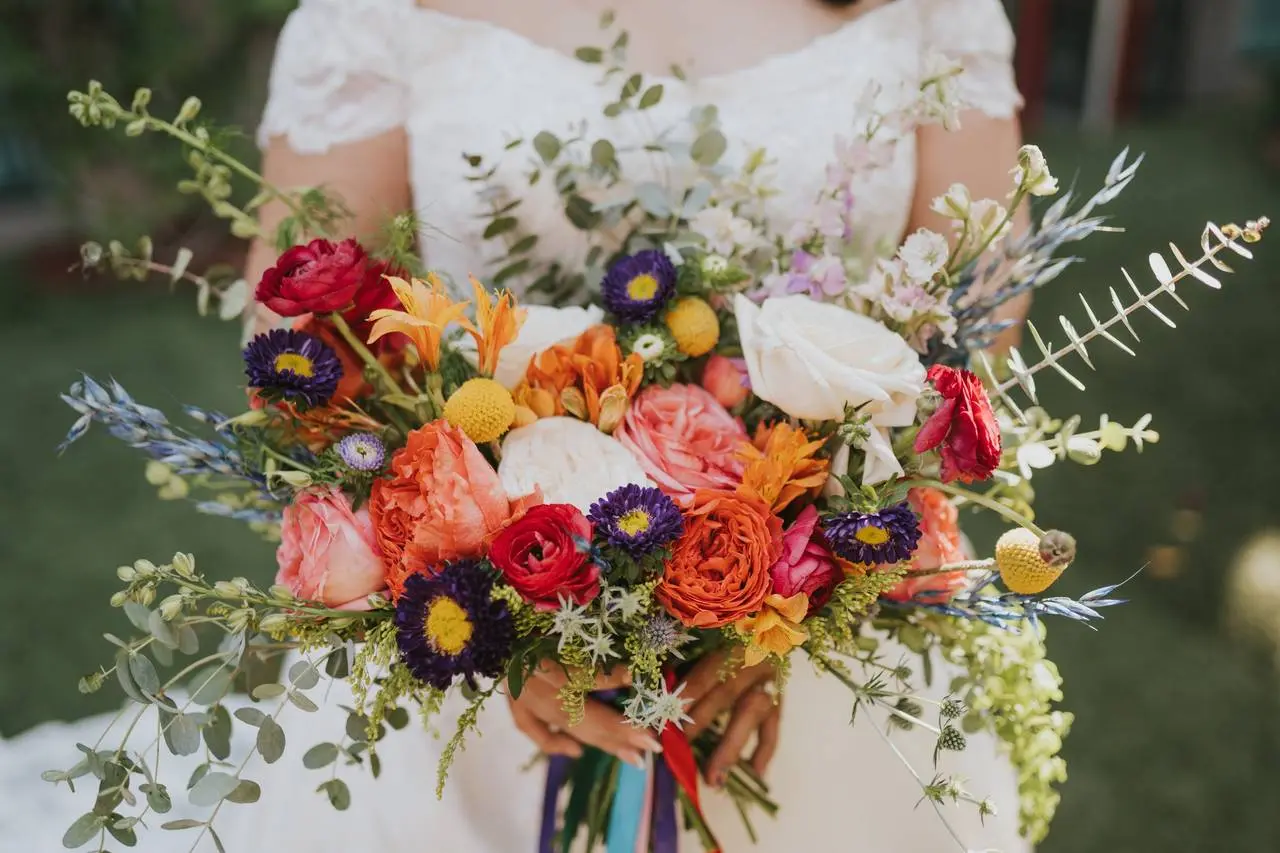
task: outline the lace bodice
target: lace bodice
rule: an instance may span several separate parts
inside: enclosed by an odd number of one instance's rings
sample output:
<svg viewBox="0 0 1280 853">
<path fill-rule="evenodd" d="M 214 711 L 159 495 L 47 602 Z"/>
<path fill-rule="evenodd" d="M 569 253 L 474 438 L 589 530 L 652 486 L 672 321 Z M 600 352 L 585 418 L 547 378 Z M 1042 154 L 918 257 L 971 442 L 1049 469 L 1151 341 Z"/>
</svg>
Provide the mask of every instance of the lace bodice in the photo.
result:
<svg viewBox="0 0 1280 853">
<path fill-rule="evenodd" d="M 417 7 L 412 0 L 302 0 L 281 35 L 259 140 L 282 134 L 299 153 L 318 153 L 401 126 L 408 132 L 412 191 L 424 229 L 423 246 L 429 265 L 456 275 L 487 272 L 488 250 L 479 239 L 481 206 L 462 154 L 498 155 L 508 140 L 548 130 L 559 134 L 586 118 L 592 131 L 620 143 L 635 142 L 642 131 L 625 117 L 610 122 L 601 112 L 617 88 L 597 86 L 599 70 L 501 27 Z M 967 104 L 994 116 L 1010 116 L 1020 103 L 1011 68 L 1013 36 L 999 0 L 897 0 L 868 12 L 798 50 L 776 55 L 748 68 L 689 81 L 646 74 L 665 88 L 664 100 L 654 109 L 656 123 L 679 121 L 693 106 L 714 103 L 730 145 L 729 160 L 762 145 L 777 162 L 775 184 L 782 192 L 770 200 L 768 214 L 783 221 L 798 216 L 820 188 L 837 135 L 851 135 L 865 119 L 858 101 L 870 80 L 882 85 L 884 99 L 918 84 L 926 56 L 938 52 L 964 65 L 958 88 Z M 915 181 L 914 140 L 898 145 L 894 164 L 870 175 L 856 214 L 868 237 L 897 240 L 906 224 Z M 563 217 L 550 187 L 527 188 L 521 176 L 524 158 L 507 156 L 510 170 L 497 176 L 526 201 L 521 210 L 527 228 L 540 236 L 538 251 L 546 258 L 573 260 L 584 238 Z"/>
</svg>

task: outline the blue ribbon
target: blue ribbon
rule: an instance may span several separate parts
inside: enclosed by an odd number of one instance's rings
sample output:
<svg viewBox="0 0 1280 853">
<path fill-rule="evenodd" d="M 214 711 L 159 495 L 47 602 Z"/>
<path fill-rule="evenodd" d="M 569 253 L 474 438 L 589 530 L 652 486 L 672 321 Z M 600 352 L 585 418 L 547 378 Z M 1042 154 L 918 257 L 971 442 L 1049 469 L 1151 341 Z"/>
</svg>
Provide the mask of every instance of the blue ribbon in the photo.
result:
<svg viewBox="0 0 1280 853">
<path fill-rule="evenodd" d="M 644 813 L 644 802 L 648 780 L 648 770 L 621 761 L 619 769 L 606 838 L 607 853 L 634 853 Z"/>
</svg>

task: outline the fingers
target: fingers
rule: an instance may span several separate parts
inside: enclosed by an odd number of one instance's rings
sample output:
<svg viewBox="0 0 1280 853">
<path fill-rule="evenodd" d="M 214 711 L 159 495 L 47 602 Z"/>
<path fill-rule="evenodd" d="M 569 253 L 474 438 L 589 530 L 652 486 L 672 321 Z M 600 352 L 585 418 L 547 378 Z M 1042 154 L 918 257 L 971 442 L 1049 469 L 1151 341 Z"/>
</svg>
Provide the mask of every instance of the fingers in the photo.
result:
<svg viewBox="0 0 1280 853">
<path fill-rule="evenodd" d="M 708 694 L 717 687 L 725 683 L 738 673 L 742 655 L 740 651 L 736 649 L 731 653 L 735 656 L 731 659 L 724 652 L 718 651 L 707 655 L 697 662 L 685 680 L 685 688 L 682 695 L 688 701 L 696 702 Z M 721 677 L 727 671 L 730 679 Z"/>
<path fill-rule="evenodd" d="M 552 731 L 548 725 L 540 720 L 526 707 L 508 697 L 512 715 L 518 730 L 529 738 L 542 753 L 549 755 L 562 755 L 574 758 L 580 757 L 582 753 L 582 746 L 570 736 Z"/>
<path fill-rule="evenodd" d="M 735 702 L 733 713 L 720 742 L 708 761 L 704 772 L 708 783 L 717 788 L 723 786 L 728 771 L 740 758 L 752 734 L 762 729 L 765 723 L 777 710 L 773 697 L 762 690 L 753 689 L 746 692 Z M 773 737 L 776 743 L 776 730 Z"/>
<path fill-rule="evenodd" d="M 773 677 L 773 669 L 766 664 L 756 667 L 740 669 L 734 676 L 727 681 L 715 684 L 700 700 L 695 702 L 689 711 L 692 722 L 687 725 L 686 730 L 691 739 L 697 736 L 714 722 L 720 714 L 734 707 L 739 697 L 761 683 Z"/>
<path fill-rule="evenodd" d="M 632 682 L 630 671 L 625 666 L 615 665 L 607 672 L 597 672 L 593 689 L 598 690 L 616 689 L 629 686 Z M 568 681 L 568 675 L 563 667 L 548 660 L 536 671 L 536 676 L 548 682 L 558 690 Z"/>
<path fill-rule="evenodd" d="M 780 695 L 773 704 L 772 711 L 765 719 L 757 732 L 757 745 L 750 762 L 757 775 L 763 777 L 776 752 L 779 739 L 782 712 L 781 705 L 782 698 Z"/>
<path fill-rule="evenodd" d="M 585 703 L 583 720 L 571 728 L 553 679 L 535 678 L 527 682 L 518 700 L 514 700 L 511 705 L 517 726 L 536 743 L 549 742 L 561 750 L 558 754 L 581 754 L 581 744 L 590 745 L 637 766 L 643 766 L 645 752 L 661 752 L 661 746 L 648 731 L 637 729 L 628 723 L 622 714 L 600 702 L 589 699 Z M 564 738 L 573 741 L 578 752 L 572 753 L 565 751 Z"/>
</svg>

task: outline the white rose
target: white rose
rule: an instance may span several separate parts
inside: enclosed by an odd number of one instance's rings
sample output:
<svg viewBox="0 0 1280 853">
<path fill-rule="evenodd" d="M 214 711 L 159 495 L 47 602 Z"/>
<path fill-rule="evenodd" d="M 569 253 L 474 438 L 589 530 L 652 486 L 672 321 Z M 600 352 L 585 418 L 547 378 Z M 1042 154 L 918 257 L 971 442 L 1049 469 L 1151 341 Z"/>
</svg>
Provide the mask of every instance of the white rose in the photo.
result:
<svg viewBox="0 0 1280 853">
<path fill-rule="evenodd" d="M 633 455 L 616 440 L 602 433 L 594 425 L 569 417 L 549 417 L 511 431 L 504 440 L 498 474 L 507 494 L 522 495 L 540 489 L 546 502 L 572 504 L 585 514 L 593 503 L 620 486 L 628 484 L 653 485 Z"/>
<path fill-rule="evenodd" d="M 871 434 L 865 446 L 864 483 L 879 483 L 903 472 L 888 439 L 888 428 L 912 425 L 916 416 L 916 399 L 924 388 L 925 370 L 916 354 L 903 338 L 873 320 L 836 305 L 816 302 L 803 296 L 771 297 L 758 306 L 739 294 L 735 302 L 735 311 L 752 391 L 793 417 L 820 420 L 842 419 L 845 405 L 862 406 L 861 412 L 870 417 Z"/>
<path fill-rule="evenodd" d="M 548 306 L 533 305 L 525 306 L 526 318 L 515 340 L 501 351 L 493 379 L 509 389 L 514 389 L 524 377 L 529 363 L 533 357 L 557 344 L 570 342 L 591 327 L 603 322 L 604 312 L 599 306 L 558 308 Z M 456 347 L 473 366 L 478 362 L 474 342 L 468 335 L 457 342 Z"/>
</svg>

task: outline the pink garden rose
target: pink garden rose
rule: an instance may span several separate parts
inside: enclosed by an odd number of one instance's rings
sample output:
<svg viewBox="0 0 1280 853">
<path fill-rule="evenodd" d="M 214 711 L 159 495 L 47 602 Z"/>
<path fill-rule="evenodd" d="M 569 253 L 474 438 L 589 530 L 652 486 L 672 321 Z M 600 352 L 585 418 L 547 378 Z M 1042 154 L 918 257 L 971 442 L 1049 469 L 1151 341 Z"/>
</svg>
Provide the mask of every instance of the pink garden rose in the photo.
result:
<svg viewBox="0 0 1280 853">
<path fill-rule="evenodd" d="M 738 405 L 746 399 L 749 393 L 749 383 L 744 369 L 735 364 L 735 360 L 713 353 L 706 363 L 702 377 L 702 387 L 711 393 L 721 405 L 728 409 Z"/>
<path fill-rule="evenodd" d="M 365 597 L 385 588 L 383 564 L 377 552 L 373 526 L 367 510 L 353 511 L 348 497 L 336 488 L 305 490 L 283 511 L 282 540 L 277 550 L 278 571 L 275 583 L 288 587 L 297 598 L 321 602 L 331 608 L 361 609 Z"/>
<path fill-rule="evenodd" d="M 775 594 L 788 598 L 798 593 L 805 593 L 808 598 L 810 614 L 827 603 L 835 587 L 843 577 L 843 573 L 830 552 L 816 535 L 818 516 L 816 506 L 808 505 L 784 532 L 782 555 L 770 569 Z"/>
<path fill-rule="evenodd" d="M 731 490 L 741 482 L 745 464 L 736 451 L 748 438 L 744 427 L 708 391 L 696 386 L 676 384 L 666 388 L 652 385 L 636 397 L 614 435 L 635 457 L 655 484 L 674 499 L 688 495 L 699 489 Z"/>
</svg>

